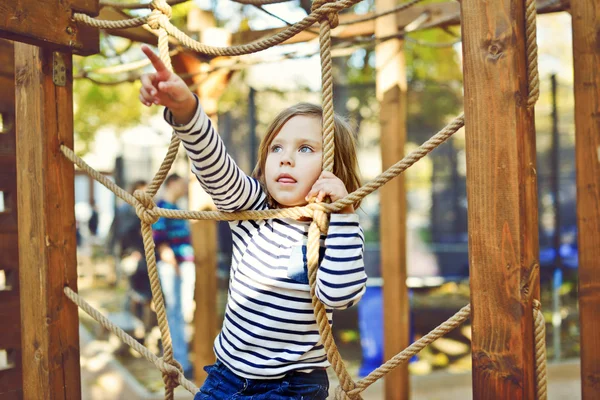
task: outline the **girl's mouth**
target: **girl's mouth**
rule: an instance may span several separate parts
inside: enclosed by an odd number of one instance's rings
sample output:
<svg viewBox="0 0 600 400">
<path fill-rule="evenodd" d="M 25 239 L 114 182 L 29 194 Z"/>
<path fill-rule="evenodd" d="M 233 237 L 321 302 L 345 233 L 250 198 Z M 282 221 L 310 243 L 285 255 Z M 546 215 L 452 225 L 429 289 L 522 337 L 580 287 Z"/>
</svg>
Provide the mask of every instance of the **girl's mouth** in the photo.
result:
<svg viewBox="0 0 600 400">
<path fill-rule="evenodd" d="M 277 179 L 277 182 L 281 184 L 294 184 L 297 182 L 291 175 L 287 174 L 280 174 Z"/>
</svg>

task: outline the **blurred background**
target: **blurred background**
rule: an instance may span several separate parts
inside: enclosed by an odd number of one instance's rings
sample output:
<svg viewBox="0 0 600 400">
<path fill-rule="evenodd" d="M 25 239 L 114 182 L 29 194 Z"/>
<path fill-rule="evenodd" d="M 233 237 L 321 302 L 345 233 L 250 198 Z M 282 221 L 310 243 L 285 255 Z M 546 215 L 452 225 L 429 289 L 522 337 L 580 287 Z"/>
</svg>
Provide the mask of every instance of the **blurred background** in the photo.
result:
<svg viewBox="0 0 600 400">
<path fill-rule="evenodd" d="M 579 326 L 577 304 L 577 245 L 571 31 L 570 15 L 565 12 L 538 16 L 541 97 L 536 107 L 538 196 L 542 300 L 547 327 L 547 358 L 557 363 L 579 357 Z M 469 302 L 469 276 L 466 187 L 465 139 L 463 130 L 405 172 L 408 204 L 407 229 L 407 256 L 412 338 L 417 339 Z M 76 151 L 86 162 L 125 188 L 140 179 L 149 181 L 165 156 L 171 133 L 158 107 L 146 108 L 138 100 L 139 81 L 132 71 L 97 75 L 92 72 L 143 59 L 139 43 L 115 36 L 101 35 L 101 54 L 85 58 L 75 57 L 74 86 Z M 246 174 L 253 170 L 260 141 L 270 121 L 283 108 L 303 100 L 320 104 L 320 65 L 317 42 L 311 42 L 282 46 L 241 58 L 229 71 L 227 86 L 219 93 L 214 109 L 218 127 L 230 153 Z M 123 204 L 112 193 L 80 171 L 76 171 L 75 186 L 80 291 L 92 304 L 109 313 L 158 353 L 160 346 L 159 337 L 151 319 L 138 322 L 125 305 L 130 292 L 122 263 L 109 244 L 109 234 L 116 210 Z M 406 73 L 408 84 L 408 124 L 407 153 L 425 141 L 462 110 L 463 94 L 460 33 L 460 27 L 413 32 L 405 38 Z M 372 38 L 359 38 L 338 43 L 334 61 L 334 99 L 336 112 L 347 117 L 357 131 L 360 166 L 364 183 L 381 172 L 381 147 L 379 131 L 379 106 L 375 90 L 375 52 Z M 378 191 L 364 199 L 359 213 L 366 236 L 365 261 L 369 277 L 367 293 L 358 306 L 335 315 L 334 329 L 341 351 L 354 374 L 364 375 L 383 362 L 382 309 L 380 264 L 379 195 Z M 285 26 L 283 22 L 254 7 L 207 0 L 194 0 L 173 7 L 173 22 L 185 31 L 189 26 L 188 15 L 209 15 L 217 28 L 233 32 Z M 82 353 L 82 367 L 101 369 L 111 353 L 145 390 L 156 392 L 162 390 L 161 374 L 148 368 L 147 362 L 118 344 L 83 314 L 82 325 L 95 347 L 88 357 Z M 471 365 L 469 328 L 467 324 L 424 350 L 410 365 L 411 375 L 426 375 L 439 371 L 450 374 L 469 373 Z M 231 254 L 231 240 L 227 223 L 218 223 L 218 247 L 219 313 L 224 311 Z M 307 15 L 301 4 L 294 2 L 263 7 L 287 21 L 296 21 Z M 211 207 L 205 196 L 191 188 L 192 201 L 182 201 L 181 208 L 205 209 Z M 173 169 L 183 176 L 190 176 L 187 158 L 181 151 Z M 374 10 L 373 0 L 365 0 L 351 10 L 357 14 Z M 93 385 L 103 385 L 101 375 Z"/>
</svg>

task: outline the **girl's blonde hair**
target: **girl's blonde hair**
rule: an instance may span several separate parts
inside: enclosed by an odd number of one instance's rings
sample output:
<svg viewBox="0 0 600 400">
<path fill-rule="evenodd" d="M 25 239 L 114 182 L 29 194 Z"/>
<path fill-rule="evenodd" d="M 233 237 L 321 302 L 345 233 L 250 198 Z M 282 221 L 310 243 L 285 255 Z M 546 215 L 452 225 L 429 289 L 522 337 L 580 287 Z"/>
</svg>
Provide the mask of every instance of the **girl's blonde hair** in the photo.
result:
<svg viewBox="0 0 600 400">
<path fill-rule="evenodd" d="M 349 194 L 358 189 L 361 185 L 360 181 L 357 156 L 356 153 L 356 143 L 352 129 L 347 121 L 336 115 L 334 117 L 334 140 L 335 144 L 334 157 L 334 165 L 333 174 L 343 182 Z M 252 176 L 258 180 L 265 190 L 267 194 L 269 205 L 276 208 L 277 204 L 267 191 L 264 171 L 267 158 L 271 144 L 287 121 L 296 116 L 304 116 L 315 117 L 322 121 L 323 111 L 322 107 L 309 103 L 299 103 L 281 111 L 269 126 L 265 135 L 260 144 L 257 164 L 253 172 Z M 360 205 L 360 200 L 353 205 L 356 210 Z"/>
</svg>

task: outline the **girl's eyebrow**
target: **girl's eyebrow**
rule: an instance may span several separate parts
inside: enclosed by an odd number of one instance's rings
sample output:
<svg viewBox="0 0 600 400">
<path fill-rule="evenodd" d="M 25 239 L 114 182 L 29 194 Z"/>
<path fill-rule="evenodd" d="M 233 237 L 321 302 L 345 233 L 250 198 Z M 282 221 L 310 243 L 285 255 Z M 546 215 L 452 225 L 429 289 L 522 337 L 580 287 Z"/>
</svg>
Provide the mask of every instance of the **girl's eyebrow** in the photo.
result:
<svg viewBox="0 0 600 400">
<path fill-rule="evenodd" d="M 305 138 L 300 137 L 296 137 L 292 139 L 292 142 L 295 143 L 310 144 L 315 146 L 323 144 L 321 140 L 316 140 Z M 273 145 L 285 143 L 287 141 L 279 139 L 275 138 L 271 143 L 271 147 Z"/>
</svg>

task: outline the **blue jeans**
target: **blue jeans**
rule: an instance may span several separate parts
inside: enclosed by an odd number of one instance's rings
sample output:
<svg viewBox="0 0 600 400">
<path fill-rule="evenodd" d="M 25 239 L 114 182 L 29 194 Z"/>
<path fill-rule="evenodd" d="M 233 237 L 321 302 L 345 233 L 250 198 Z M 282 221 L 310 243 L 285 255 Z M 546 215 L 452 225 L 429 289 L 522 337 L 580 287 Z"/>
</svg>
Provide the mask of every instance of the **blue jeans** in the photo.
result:
<svg viewBox="0 0 600 400">
<path fill-rule="evenodd" d="M 167 318 L 170 330 L 172 343 L 173 347 L 174 357 L 181 365 L 184 371 L 189 371 L 192 367 L 188 357 L 188 346 L 185 332 L 186 324 L 184 317 L 184 305 L 188 305 L 193 302 L 193 290 L 185 290 L 186 287 L 193 286 L 195 282 L 195 271 L 193 262 L 180 264 L 180 275 L 176 274 L 175 268 L 171 265 L 160 261 L 157 266 L 165 303 Z M 191 299 L 188 297 L 191 291 Z"/>
<path fill-rule="evenodd" d="M 329 384 L 326 370 L 320 369 L 309 373 L 291 372 L 282 378 L 273 380 L 247 379 L 237 376 L 221 362 L 217 361 L 214 365 L 205 367 L 208 376 L 200 390 L 195 396 L 193 400 L 226 400 L 230 399 L 243 400 L 324 400 L 328 397 Z"/>
</svg>

